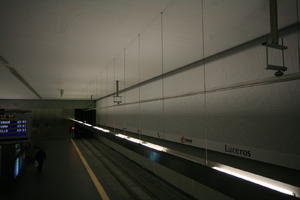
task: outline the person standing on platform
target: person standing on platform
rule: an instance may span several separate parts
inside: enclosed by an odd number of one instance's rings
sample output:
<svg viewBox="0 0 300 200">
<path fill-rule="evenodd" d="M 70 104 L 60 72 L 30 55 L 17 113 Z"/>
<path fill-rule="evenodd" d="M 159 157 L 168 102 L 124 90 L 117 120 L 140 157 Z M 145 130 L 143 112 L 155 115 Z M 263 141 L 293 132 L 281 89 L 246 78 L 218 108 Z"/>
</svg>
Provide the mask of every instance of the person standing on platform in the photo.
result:
<svg viewBox="0 0 300 200">
<path fill-rule="evenodd" d="M 44 160 L 46 159 L 46 155 L 45 151 L 44 151 L 40 148 L 38 146 L 38 150 L 36 154 L 35 159 L 36 160 L 38 165 L 37 166 L 38 172 L 41 172 L 43 167 Z"/>
</svg>

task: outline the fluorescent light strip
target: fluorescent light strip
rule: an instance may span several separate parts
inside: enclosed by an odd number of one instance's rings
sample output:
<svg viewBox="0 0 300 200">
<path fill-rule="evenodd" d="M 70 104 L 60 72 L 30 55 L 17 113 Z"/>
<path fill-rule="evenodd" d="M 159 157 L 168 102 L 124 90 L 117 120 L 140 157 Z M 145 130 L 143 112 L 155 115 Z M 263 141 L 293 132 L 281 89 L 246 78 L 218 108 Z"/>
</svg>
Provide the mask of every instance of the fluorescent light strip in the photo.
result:
<svg viewBox="0 0 300 200">
<path fill-rule="evenodd" d="M 139 139 L 131 137 L 121 134 L 115 134 L 115 136 L 122 138 L 135 143 L 140 144 L 149 148 L 154 149 L 160 151 L 166 152 L 168 149 L 164 147 L 151 143 L 143 141 Z M 104 129 L 100 127 L 96 126 L 92 126 L 91 124 L 85 123 L 81 121 L 73 119 L 71 119 L 71 120 L 81 124 L 85 125 L 89 127 L 93 127 L 95 129 L 99 130 L 103 132 L 109 133 L 110 131 L 111 130 Z"/>
<path fill-rule="evenodd" d="M 125 139 L 127 139 L 127 136 L 122 134 L 115 134 L 115 136 Z"/>
<path fill-rule="evenodd" d="M 116 134 L 114 135 L 121 138 L 135 143 L 140 144 L 149 148 L 154 149 L 158 151 L 161 151 L 166 152 L 168 149 L 164 147 L 151 143 L 143 141 L 139 139 L 131 137 L 121 134 Z"/>
<path fill-rule="evenodd" d="M 104 129 L 100 127 L 96 126 L 92 126 L 92 125 L 78 120 L 70 118 L 72 121 L 85 125 L 89 127 L 92 127 L 103 132 L 109 133 L 110 131 L 106 129 Z"/>
<path fill-rule="evenodd" d="M 101 131 L 103 130 L 101 127 L 93 126 L 93 128 Z"/>
<path fill-rule="evenodd" d="M 83 124 L 83 122 L 73 119 L 71 119 L 71 120 L 81 124 Z"/>
<path fill-rule="evenodd" d="M 166 152 L 168 149 L 164 147 L 154 144 L 146 142 L 142 143 L 142 145 L 143 145 L 150 148 L 160 151 Z"/>
<path fill-rule="evenodd" d="M 151 143 L 143 141 L 139 139 L 127 136 L 128 135 L 119 134 L 115 134 L 115 136 L 122 138 L 135 143 L 140 144 L 149 148 L 154 149 L 160 151 L 166 152 L 168 149 L 164 147 Z M 93 126 L 93 128 L 99 130 L 103 132 L 109 133 L 110 131 L 97 126 Z M 90 127 L 93 125 L 86 123 L 85 123 L 81 121 L 73 119 L 70 120 L 80 123 Z"/>
<path fill-rule="evenodd" d="M 256 184 L 266 187 L 270 189 L 275 190 L 279 192 L 293 196 L 295 196 L 295 193 L 287 189 L 274 185 L 252 177 L 244 175 L 240 173 L 235 172 L 231 170 L 222 168 L 223 167 L 219 167 L 213 166 L 215 167 L 211 167 L 214 169 L 227 174 L 243 179 Z"/>
<path fill-rule="evenodd" d="M 106 129 L 100 128 L 102 127 L 94 126 L 92 127 L 103 132 L 109 133 L 110 131 Z"/>
<path fill-rule="evenodd" d="M 92 125 L 87 123 L 82 123 L 85 125 L 89 127 L 93 126 Z"/>
<path fill-rule="evenodd" d="M 127 137 L 127 140 L 131 141 L 135 143 L 142 144 L 143 142 L 143 141 L 135 138 L 129 137 Z"/>
</svg>

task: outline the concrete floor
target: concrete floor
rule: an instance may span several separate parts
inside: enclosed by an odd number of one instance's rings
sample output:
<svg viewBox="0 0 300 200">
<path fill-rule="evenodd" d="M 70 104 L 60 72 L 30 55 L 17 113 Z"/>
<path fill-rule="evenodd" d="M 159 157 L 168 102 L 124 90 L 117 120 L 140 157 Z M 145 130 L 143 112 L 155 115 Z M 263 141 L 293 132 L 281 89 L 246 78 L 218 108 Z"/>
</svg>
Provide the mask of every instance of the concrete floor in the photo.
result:
<svg viewBox="0 0 300 200">
<path fill-rule="evenodd" d="M 40 144 L 45 150 L 47 154 L 47 158 L 44 164 L 44 168 L 41 174 L 37 173 L 36 169 L 32 164 L 28 166 L 24 172 L 10 190 L 1 191 L 0 196 L 0 200 L 42 200 L 65 199 L 80 200 L 84 199 L 95 200 L 99 200 L 100 198 L 96 190 L 71 143 L 68 139 L 62 139 L 60 140 L 50 140 L 41 142 Z"/>
</svg>

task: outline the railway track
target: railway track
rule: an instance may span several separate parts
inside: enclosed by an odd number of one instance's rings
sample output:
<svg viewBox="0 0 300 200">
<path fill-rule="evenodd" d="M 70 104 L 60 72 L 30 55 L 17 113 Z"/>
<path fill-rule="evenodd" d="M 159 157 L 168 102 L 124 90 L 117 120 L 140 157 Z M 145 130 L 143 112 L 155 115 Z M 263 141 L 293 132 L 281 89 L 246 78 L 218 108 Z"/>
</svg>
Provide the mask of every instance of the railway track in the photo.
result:
<svg viewBox="0 0 300 200">
<path fill-rule="evenodd" d="M 87 159 L 91 166 L 96 172 L 98 178 L 104 186 L 112 200 L 126 199 L 143 200 L 174 200 L 178 199 L 183 200 L 190 200 L 191 198 L 153 174 L 114 150 L 100 141 L 99 139 L 90 137 L 92 138 L 82 138 L 76 141 L 80 148 L 87 157 Z"/>
</svg>

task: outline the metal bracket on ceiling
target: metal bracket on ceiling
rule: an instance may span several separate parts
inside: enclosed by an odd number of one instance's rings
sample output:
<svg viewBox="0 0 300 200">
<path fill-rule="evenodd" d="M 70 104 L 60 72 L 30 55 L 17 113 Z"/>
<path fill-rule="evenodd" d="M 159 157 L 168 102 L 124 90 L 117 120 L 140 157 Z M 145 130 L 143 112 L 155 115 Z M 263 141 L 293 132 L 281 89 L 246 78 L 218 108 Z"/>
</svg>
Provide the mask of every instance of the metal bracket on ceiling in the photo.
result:
<svg viewBox="0 0 300 200">
<path fill-rule="evenodd" d="M 269 70 L 273 70 L 277 71 L 273 74 L 277 77 L 284 75 L 284 72 L 287 71 L 287 67 L 285 65 L 284 51 L 287 49 L 287 45 L 286 47 L 283 42 L 283 38 L 281 38 L 281 44 L 279 44 L 278 17 L 277 0 L 271 0 L 269 1 L 270 13 L 270 28 L 271 30 L 270 35 L 270 39 L 262 44 L 266 47 L 266 65 L 267 65 L 266 69 Z M 269 48 L 271 48 L 277 51 L 281 51 L 281 55 L 282 65 L 276 65 L 270 64 L 269 59 Z"/>
<path fill-rule="evenodd" d="M 113 97 L 113 102 L 118 104 L 122 103 L 122 98 L 123 97 L 119 96 L 119 80 L 116 80 L 116 92 L 114 96 Z"/>
<path fill-rule="evenodd" d="M 284 50 L 288 49 L 287 48 L 283 43 L 283 38 L 281 38 L 281 44 L 276 44 L 268 43 L 264 44 L 266 47 L 266 65 L 267 65 L 266 69 L 268 70 L 272 70 L 277 71 L 273 74 L 277 77 L 281 77 L 280 76 L 284 75 L 284 72 L 287 71 L 287 67 L 285 65 L 285 61 Z M 272 48 L 278 51 L 281 51 L 281 56 L 282 64 L 280 65 L 276 65 L 270 64 L 269 59 L 269 48 Z"/>
</svg>

